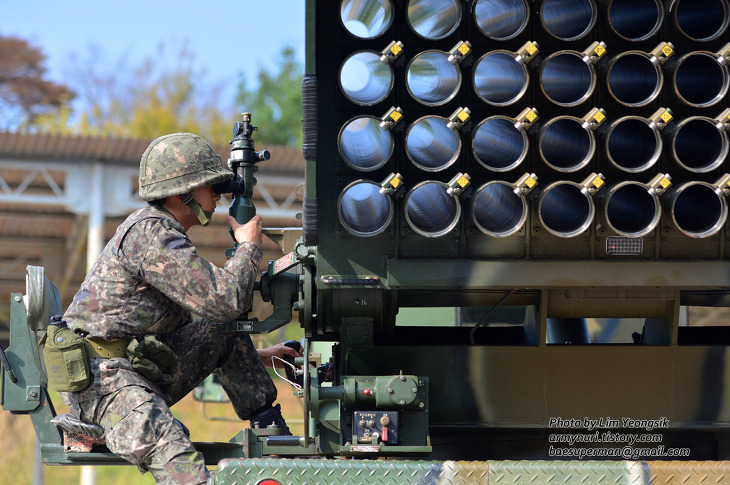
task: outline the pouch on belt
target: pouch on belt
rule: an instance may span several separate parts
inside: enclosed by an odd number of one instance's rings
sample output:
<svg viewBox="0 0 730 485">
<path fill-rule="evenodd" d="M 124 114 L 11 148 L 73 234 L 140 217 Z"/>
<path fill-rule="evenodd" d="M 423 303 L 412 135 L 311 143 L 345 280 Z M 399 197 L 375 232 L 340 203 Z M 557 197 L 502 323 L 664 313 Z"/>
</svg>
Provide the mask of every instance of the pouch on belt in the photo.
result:
<svg viewBox="0 0 730 485">
<path fill-rule="evenodd" d="M 46 333 L 38 344 L 43 346 L 43 353 L 48 379 L 48 389 L 60 392 L 75 392 L 83 390 L 89 385 L 90 379 L 89 365 L 85 339 L 66 326 L 48 325 Z"/>
</svg>

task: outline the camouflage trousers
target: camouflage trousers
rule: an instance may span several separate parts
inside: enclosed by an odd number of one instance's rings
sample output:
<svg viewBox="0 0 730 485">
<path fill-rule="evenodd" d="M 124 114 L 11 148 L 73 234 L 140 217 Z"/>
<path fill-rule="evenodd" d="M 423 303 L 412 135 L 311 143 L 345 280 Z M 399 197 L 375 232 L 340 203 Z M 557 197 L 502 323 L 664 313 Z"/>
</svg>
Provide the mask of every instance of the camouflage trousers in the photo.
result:
<svg viewBox="0 0 730 485">
<path fill-rule="evenodd" d="M 158 484 L 189 484 L 206 483 L 208 474 L 202 455 L 196 451 L 180 425 L 173 417 L 169 407 L 186 395 L 211 373 L 218 376 L 231 401 L 236 414 L 243 420 L 248 419 L 255 411 L 274 402 L 277 394 L 276 388 L 257 353 L 248 335 L 211 334 L 209 321 L 197 320 L 181 327 L 176 332 L 164 336 L 164 340 L 176 353 L 178 357 L 171 379 L 164 385 L 167 396 L 160 396 L 148 388 L 138 385 L 124 385 L 109 394 L 71 406 L 71 412 L 83 421 L 98 424 L 104 428 L 107 447 L 112 452 L 137 466 L 142 473 L 150 471 Z"/>
</svg>

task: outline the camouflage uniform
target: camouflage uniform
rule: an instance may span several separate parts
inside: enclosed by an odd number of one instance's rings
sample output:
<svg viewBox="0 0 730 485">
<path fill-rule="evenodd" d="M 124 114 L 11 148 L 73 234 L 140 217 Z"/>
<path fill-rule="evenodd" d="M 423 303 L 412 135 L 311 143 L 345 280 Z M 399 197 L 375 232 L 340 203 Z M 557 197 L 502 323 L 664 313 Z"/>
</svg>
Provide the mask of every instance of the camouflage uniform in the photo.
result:
<svg viewBox="0 0 730 485">
<path fill-rule="evenodd" d="M 158 483 L 205 483 L 208 473 L 203 460 L 170 412 L 169 407 L 187 394 L 212 372 L 218 376 L 240 419 L 247 420 L 256 410 L 271 404 L 276 398 L 276 389 L 248 335 L 211 334 L 209 322 L 233 320 L 250 307 L 253 285 L 262 253 L 254 243 L 242 242 L 233 257 L 220 269 L 202 258 L 186 234 L 182 225 L 166 210 L 152 205 L 135 212 L 122 223 L 89 273 L 64 316 L 69 326 L 108 341 L 127 340 L 154 333 L 175 352 L 178 358 L 165 385 L 152 382 L 134 370 L 126 358 L 90 358 L 91 384 L 83 391 L 61 394 L 77 419 L 104 427 L 107 446 L 112 452 L 137 465 L 142 472 L 151 471 Z M 193 321 L 192 313 L 202 317 Z"/>
</svg>

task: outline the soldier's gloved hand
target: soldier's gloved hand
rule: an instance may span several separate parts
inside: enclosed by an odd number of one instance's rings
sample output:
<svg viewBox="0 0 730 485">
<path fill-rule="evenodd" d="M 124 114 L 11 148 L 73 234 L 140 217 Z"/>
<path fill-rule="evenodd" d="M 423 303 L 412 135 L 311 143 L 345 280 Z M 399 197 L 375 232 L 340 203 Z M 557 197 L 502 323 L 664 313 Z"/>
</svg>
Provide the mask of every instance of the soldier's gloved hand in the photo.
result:
<svg viewBox="0 0 730 485">
<path fill-rule="evenodd" d="M 177 359 L 176 354 L 165 344 L 154 335 L 146 335 L 140 340 L 136 339 L 132 339 L 127 348 L 127 355 L 133 368 L 138 372 L 153 382 L 166 382 L 171 377 L 166 372 L 171 370 Z"/>
</svg>

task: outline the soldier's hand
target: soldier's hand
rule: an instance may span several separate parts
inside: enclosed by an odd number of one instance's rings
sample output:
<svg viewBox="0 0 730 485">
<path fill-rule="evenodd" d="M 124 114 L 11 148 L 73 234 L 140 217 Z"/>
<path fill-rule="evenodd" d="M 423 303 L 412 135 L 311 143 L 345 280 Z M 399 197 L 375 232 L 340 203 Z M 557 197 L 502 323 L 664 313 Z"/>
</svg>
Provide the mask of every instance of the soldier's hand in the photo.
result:
<svg viewBox="0 0 730 485">
<path fill-rule="evenodd" d="M 262 232 L 262 225 L 261 223 L 262 219 L 260 215 L 256 215 L 248 222 L 242 225 L 237 222 L 233 216 L 229 215 L 227 217 L 227 221 L 232 229 L 235 237 L 236 241 L 240 243 L 245 242 L 253 242 L 256 246 L 261 247 L 263 239 Z"/>
<path fill-rule="evenodd" d="M 304 355 L 293 348 L 286 346 L 283 342 L 264 349 L 258 349 L 257 351 L 263 362 L 266 367 L 272 367 L 272 357 L 283 358 L 285 354 L 294 357 L 300 357 Z M 285 366 L 280 360 L 273 359 L 277 368 L 281 368 Z"/>
</svg>

